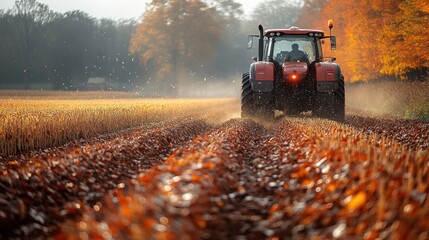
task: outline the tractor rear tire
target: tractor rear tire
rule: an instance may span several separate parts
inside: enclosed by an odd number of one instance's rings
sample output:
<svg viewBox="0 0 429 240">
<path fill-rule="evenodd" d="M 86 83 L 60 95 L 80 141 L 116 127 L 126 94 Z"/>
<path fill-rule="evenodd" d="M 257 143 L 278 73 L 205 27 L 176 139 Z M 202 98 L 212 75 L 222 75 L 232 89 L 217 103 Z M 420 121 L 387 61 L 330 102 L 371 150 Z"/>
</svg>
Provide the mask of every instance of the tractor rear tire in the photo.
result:
<svg viewBox="0 0 429 240">
<path fill-rule="evenodd" d="M 241 103 L 241 116 L 242 118 L 254 116 L 255 112 L 255 104 L 253 94 L 254 96 L 254 92 L 251 86 L 249 73 L 244 73 L 242 76 L 242 82 Z"/>
<path fill-rule="evenodd" d="M 325 118 L 331 119 L 340 122 L 344 122 L 345 118 L 345 97 L 344 78 L 342 75 L 341 77 L 338 90 L 332 93 L 322 93 L 320 92 L 316 93 L 315 104 L 315 109 L 313 109 L 315 116 Z"/>
<path fill-rule="evenodd" d="M 274 112 L 271 101 L 271 94 L 268 94 L 262 97 L 258 95 L 254 91 L 251 86 L 249 73 L 244 73 L 242 77 L 242 81 L 241 104 L 241 118 L 251 117 L 255 117 L 267 120 L 271 120 L 274 119 Z M 258 102 L 255 100 L 258 99 Z"/>
</svg>

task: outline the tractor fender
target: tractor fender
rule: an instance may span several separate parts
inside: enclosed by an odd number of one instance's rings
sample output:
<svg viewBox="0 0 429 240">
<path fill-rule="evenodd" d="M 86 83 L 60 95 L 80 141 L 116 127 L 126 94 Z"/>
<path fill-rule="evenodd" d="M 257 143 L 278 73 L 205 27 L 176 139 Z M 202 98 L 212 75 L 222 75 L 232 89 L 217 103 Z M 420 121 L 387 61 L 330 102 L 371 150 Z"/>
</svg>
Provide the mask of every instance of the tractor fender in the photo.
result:
<svg viewBox="0 0 429 240">
<path fill-rule="evenodd" d="M 252 89 L 256 92 L 271 92 L 274 88 L 275 71 L 275 67 L 273 63 L 269 62 L 255 62 L 250 65 L 250 80 Z"/>
<path fill-rule="evenodd" d="M 325 93 L 333 92 L 337 91 L 339 87 L 339 84 L 341 80 L 341 70 L 338 64 L 333 62 L 320 62 L 315 64 L 316 74 L 316 90 L 319 92 L 327 92 Z"/>
</svg>

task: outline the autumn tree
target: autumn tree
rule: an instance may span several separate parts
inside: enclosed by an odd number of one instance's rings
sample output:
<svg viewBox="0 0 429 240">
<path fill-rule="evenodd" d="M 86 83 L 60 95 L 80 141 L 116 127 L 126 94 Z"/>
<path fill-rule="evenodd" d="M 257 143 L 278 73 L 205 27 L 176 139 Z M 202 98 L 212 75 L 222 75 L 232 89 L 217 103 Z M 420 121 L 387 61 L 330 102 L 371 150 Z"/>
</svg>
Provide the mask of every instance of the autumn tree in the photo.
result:
<svg viewBox="0 0 429 240">
<path fill-rule="evenodd" d="M 378 42 L 378 34 L 374 34 L 383 26 L 383 11 L 374 5 L 378 1 L 367 0 L 363 0 L 358 3 L 350 3 L 345 10 L 348 15 L 343 19 L 348 19 L 345 31 L 345 36 L 346 48 L 341 50 L 345 52 L 343 61 L 351 74 L 349 75 L 349 79 L 354 80 L 369 80 L 381 77 L 379 71 L 381 67 L 380 60 L 380 55 L 381 53 Z"/>
<path fill-rule="evenodd" d="M 124 90 L 132 89 L 139 82 L 144 71 L 133 57 L 129 55 L 129 46 L 131 34 L 135 32 L 137 24 L 134 20 L 115 21 L 106 19 L 97 19 L 81 11 L 72 11 L 61 14 L 49 11 L 48 7 L 33 1 L 17 1 L 13 9 L 6 11 L 0 11 L 0 77 L 0 87 L 11 88 L 50 88 L 68 90 L 83 89 L 86 81 L 91 77 L 102 77 L 109 81 L 109 88 Z"/>
<path fill-rule="evenodd" d="M 351 0 L 329 0 L 320 8 L 316 7 L 319 11 L 316 18 L 311 18 L 304 10 L 299 21 L 310 23 L 313 28 L 326 29 L 326 23 L 328 19 L 334 19 L 335 25 L 333 33 L 338 37 L 338 49 L 335 54 L 347 80 L 352 81 L 377 79 L 388 76 L 395 76 L 404 78 L 415 72 L 427 77 L 429 49 L 428 42 L 429 42 L 428 9 L 426 0 L 363 0 L 358 2 Z M 317 0 L 306 0 L 308 4 Z"/>
<path fill-rule="evenodd" d="M 49 46 L 49 31 L 47 31 L 47 26 L 56 15 L 53 12 L 49 10 L 48 6 L 40 3 L 35 0 L 20 0 L 15 2 L 15 4 L 12 10 L 8 11 L 9 17 L 8 22 L 11 35 L 11 46 L 14 50 L 14 60 L 21 66 L 26 88 L 28 88 L 29 82 L 29 78 L 31 78 L 36 66 L 37 61 L 35 61 L 47 46 Z"/>
<path fill-rule="evenodd" d="M 153 0 L 148 4 L 142 20 L 132 37 L 130 43 L 130 53 L 138 56 L 142 65 L 151 70 L 153 75 L 164 88 L 171 94 L 178 94 L 177 87 L 185 85 L 192 75 L 201 74 L 207 70 L 212 64 L 221 38 L 222 38 L 223 27 L 220 22 L 215 19 L 215 8 L 209 6 L 205 3 L 199 0 Z"/>
<path fill-rule="evenodd" d="M 398 76 L 405 78 L 409 77 L 414 78 L 419 78 L 427 76 L 427 72 L 429 68 L 429 6 L 425 0 L 404 0 L 398 3 L 394 12 L 391 13 L 391 20 L 384 25 L 381 43 L 383 54 L 381 58 L 383 65 L 380 73 Z"/>
<path fill-rule="evenodd" d="M 49 64 L 46 64 L 46 71 L 49 72 L 49 79 L 56 79 L 55 84 L 58 89 L 62 85 L 68 87 L 73 79 L 78 79 L 84 82 L 88 77 L 86 73 L 92 70 L 94 63 L 95 47 L 97 44 L 95 40 L 95 36 L 97 28 L 95 19 L 89 16 L 88 14 L 81 11 L 71 11 L 65 13 L 53 21 L 51 25 L 53 34 L 56 41 L 51 44 L 49 53 L 51 54 Z"/>
</svg>

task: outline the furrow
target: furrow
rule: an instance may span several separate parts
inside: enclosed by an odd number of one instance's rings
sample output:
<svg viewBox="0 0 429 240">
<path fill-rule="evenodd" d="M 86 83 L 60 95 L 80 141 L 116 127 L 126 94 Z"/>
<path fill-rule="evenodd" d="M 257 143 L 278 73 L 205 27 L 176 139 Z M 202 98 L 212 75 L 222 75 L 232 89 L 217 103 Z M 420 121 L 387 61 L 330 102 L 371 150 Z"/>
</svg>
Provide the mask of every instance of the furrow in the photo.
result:
<svg viewBox="0 0 429 240">
<path fill-rule="evenodd" d="M 227 236 L 221 232 L 232 227 L 224 220 L 222 212 L 233 200 L 238 192 L 243 192 L 240 174 L 242 170 L 242 163 L 250 149 L 257 149 L 264 127 L 249 121 L 242 122 L 236 121 L 230 121 L 218 128 L 195 139 L 194 143 L 185 146 L 171 155 L 164 164 L 152 169 L 139 179 L 140 189 L 136 188 L 127 192 L 119 190 L 111 193 L 105 198 L 103 210 L 98 212 L 88 209 L 81 220 L 65 224 L 57 237 L 60 238 L 77 239 L 83 235 L 93 238 L 104 238 L 106 237 L 136 239 L 141 238 L 190 239 L 200 239 Z M 81 229 L 80 223 L 84 223 L 86 227 Z M 101 218 L 104 224 L 100 224 Z"/>
</svg>

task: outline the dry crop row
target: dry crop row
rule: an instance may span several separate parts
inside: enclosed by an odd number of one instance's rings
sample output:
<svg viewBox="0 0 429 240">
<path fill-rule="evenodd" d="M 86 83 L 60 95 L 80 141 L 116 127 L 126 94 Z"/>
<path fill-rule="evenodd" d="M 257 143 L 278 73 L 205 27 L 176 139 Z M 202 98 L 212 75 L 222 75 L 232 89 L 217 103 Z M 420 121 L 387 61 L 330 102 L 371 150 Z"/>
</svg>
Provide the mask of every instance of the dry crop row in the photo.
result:
<svg viewBox="0 0 429 240">
<path fill-rule="evenodd" d="M 96 142 L 82 146 L 70 147 L 63 150 L 52 150 L 30 156 L 25 161 L 13 160 L 0 163 L 0 239 L 9 238 L 25 239 L 44 238 L 55 232 L 60 222 L 66 219 L 80 214 L 80 208 L 89 205 L 97 207 L 105 193 L 111 189 L 124 187 L 124 182 L 135 178 L 155 164 L 159 164 L 173 151 L 194 138 L 194 136 L 206 131 L 212 126 L 201 120 L 189 119 L 182 119 L 166 123 L 159 123 L 147 130 L 146 127 L 134 128 L 132 132 L 123 133 L 113 138 L 106 136 L 98 138 Z"/>
<path fill-rule="evenodd" d="M 373 134 L 367 135 L 350 127 L 319 119 L 292 119 L 288 118 L 272 126 L 264 127 L 251 121 L 233 121 L 196 138 L 192 144 L 185 146 L 171 155 L 164 164 L 152 169 L 138 179 L 140 184 L 134 189 L 118 189 L 106 195 L 101 208 L 85 207 L 82 218 L 64 224 L 56 239 L 74 239 L 93 238 L 98 239 L 123 238 L 130 239 L 149 238 L 172 239 L 230 239 L 235 238 L 258 239 L 279 239 L 283 238 L 302 239 L 358 238 L 371 239 L 424 239 L 428 237 L 429 217 L 428 183 L 429 179 L 429 156 L 426 150 L 414 151 L 397 142 Z"/>
<path fill-rule="evenodd" d="M 235 100 L 225 99 L 197 100 L 198 99 L 182 100 L 173 99 L 165 100 L 132 99 L 76 100 L 34 100 L 6 99 L 0 103 L 0 157 L 18 153 L 60 145 L 73 140 L 95 136 L 101 134 L 157 121 L 161 121 L 179 117 L 206 114 L 226 107 L 230 107 Z"/>
</svg>

